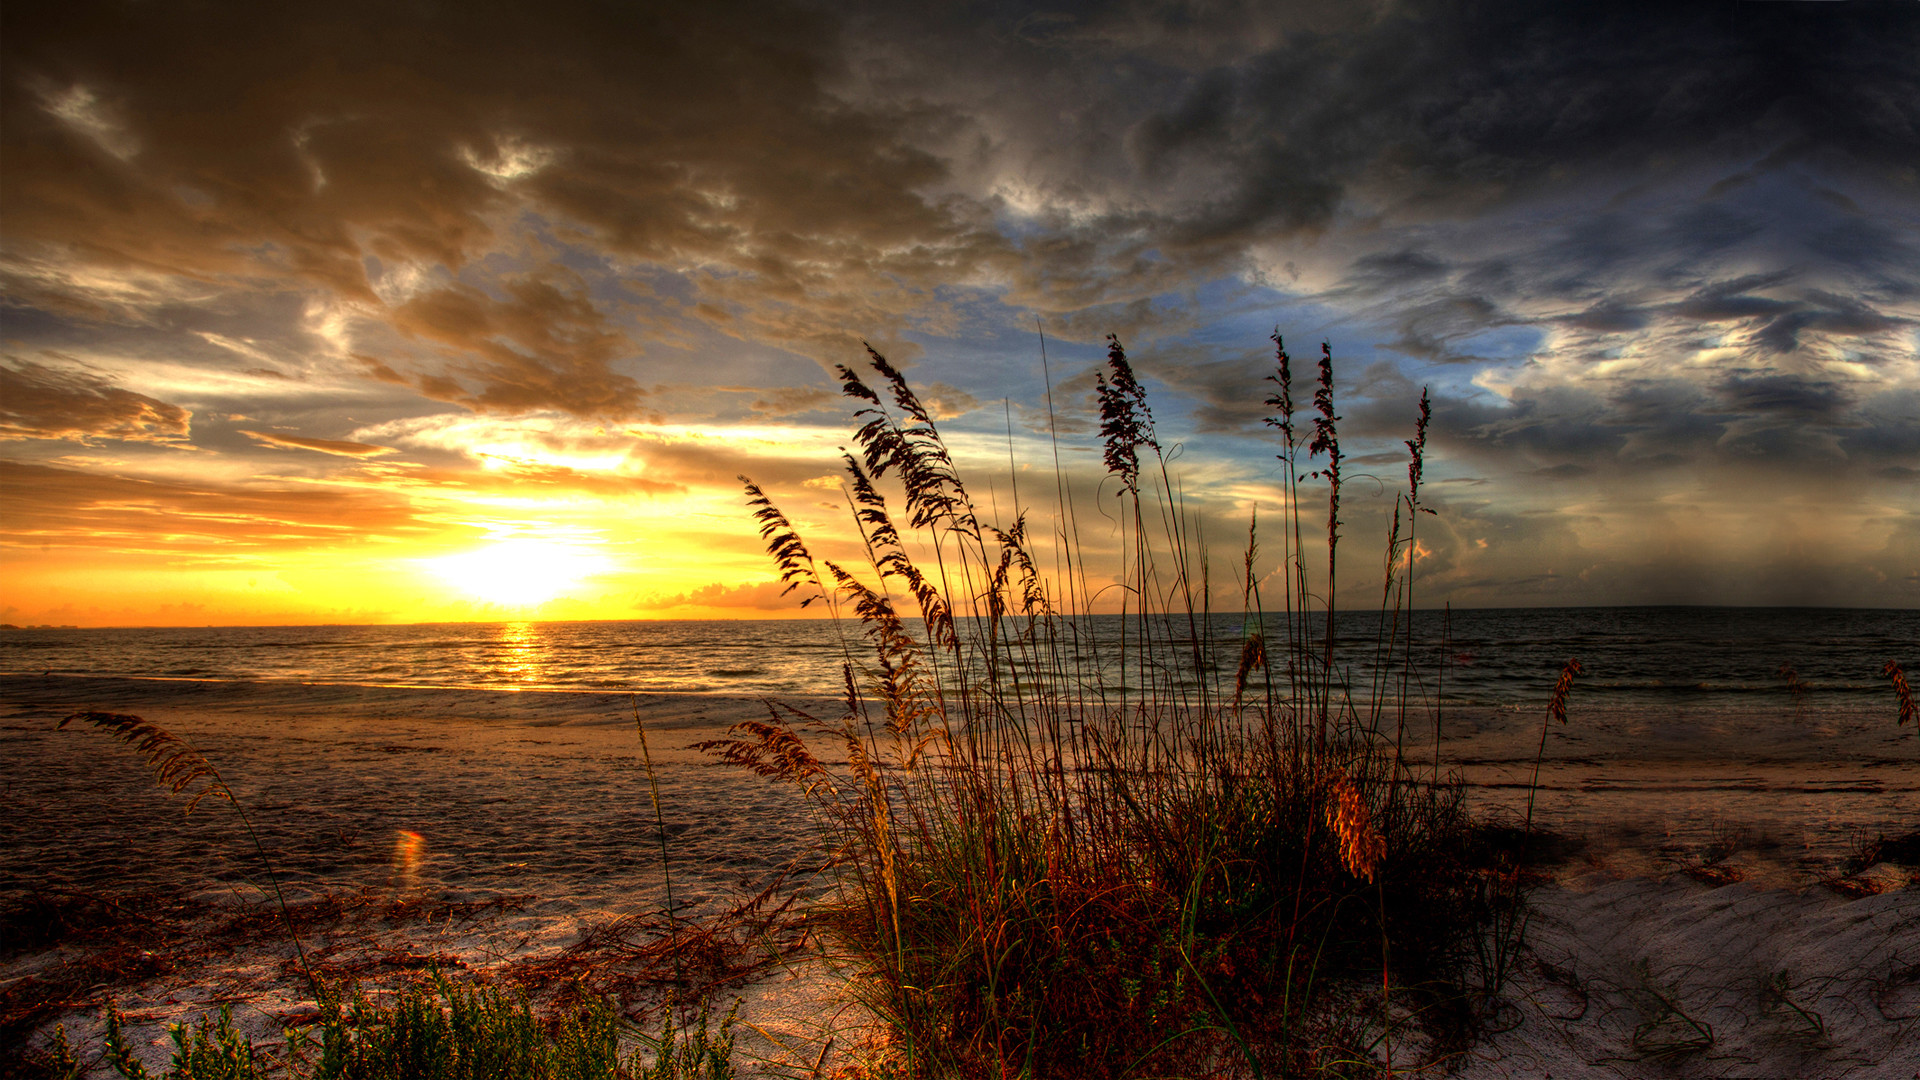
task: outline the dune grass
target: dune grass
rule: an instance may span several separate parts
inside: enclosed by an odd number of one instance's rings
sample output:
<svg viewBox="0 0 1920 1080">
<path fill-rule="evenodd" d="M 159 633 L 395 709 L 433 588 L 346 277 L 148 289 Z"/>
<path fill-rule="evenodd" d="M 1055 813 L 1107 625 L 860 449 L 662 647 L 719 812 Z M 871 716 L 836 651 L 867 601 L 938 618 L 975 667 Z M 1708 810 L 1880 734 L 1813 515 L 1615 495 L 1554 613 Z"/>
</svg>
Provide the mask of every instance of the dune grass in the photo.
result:
<svg viewBox="0 0 1920 1080">
<path fill-rule="evenodd" d="M 844 392 L 857 403 L 857 452 L 844 455 L 847 502 L 863 543 L 846 557 L 820 558 L 762 489 L 743 477 L 753 514 L 789 591 L 857 618 L 858 636 L 843 639 L 843 701 L 833 715 L 780 706 L 705 747 L 724 760 L 788 782 L 818 814 L 839 886 L 820 912 L 893 1040 L 895 1066 L 910 1077 L 1047 1077 L 1368 1075 L 1439 1060 L 1463 1048 L 1499 990 L 1513 943 L 1488 946 L 1489 932 L 1517 933 L 1522 874 L 1505 860 L 1477 858 L 1473 824 L 1439 759 L 1417 767 L 1402 757 L 1409 724 L 1437 720 L 1411 662 L 1413 559 L 1429 408 L 1422 394 L 1385 544 L 1378 636 L 1369 642 L 1337 639 L 1334 606 L 1343 478 L 1331 350 L 1323 346 L 1309 410 L 1296 407 L 1290 357 L 1276 334 L 1270 425 L 1279 433 L 1279 570 L 1262 574 L 1259 524 L 1251 519 L 1237 569 L 1242 634 L 1225 641 L 1213 629 L 1209 553 L 1120 342 L 1113 338 L 1098 389 L 1109 517 L 1118 519 L 1120 573 L 1102 584 L 1079 543 L 1084 508 L 1057 474 L 1050 542 L 1034 543 L 1023 507 L 1002 527 L 985 521 L 930 413 L 897 370 L 869 349 L 880 392 L 843 367 Z M 1323 487 L 1324 520 L 1306 507 L 1310 487 Z M 904 517 L 891 512 L 882 482 L 903 496 Z"/>
<path fill-rule="evenodd" d="M 460 988 L 438 977 L 409 987 L 390 1002 L 377 1004 L 358 994 L 346 1003 L 328 1002 L 317 1024 L 284 1029 L 279 1046 L 258 1046 L 234 1026 L 231 1006 L 195 1023 L 172 1025 L 170 1065 L 160 1074 L 149 1072 L 126 1042 L 123 1019 L 115 1007 L 105 1012 L 104 1064 L 124 1080 L 628 1080 L 733 1080 L 735 1013 L 729 1012 L 715 1027 L 706 1008 L 686 1027 L 675 1024 L 676 1009 L 669 1003 L 657 1034 L 635 1032 L 608 1001 L 590 998 L 575 1011 L 541 1016 L 527 1000 L 490 987 Z M 22 1075 L 69 1080 L 87 1075 L 62 1026 Z M 623 1055 L 622 1046 L 639 1044 Z"/>
<path fill-rule="evenodd" d="M 287 938 L 293 946 L 300 969 L 317 999 L 323 991 L 314 973 L 303 942 L 292 921 L 279 876 L 245 809 L 217 768 L 195 747 L 163 728 L 136 715 L 96 711 L 79 711 L 66 716 L 58 726 L 62 729 L 77 722 L 112 736 L 139 754 L 153 773 L 155 781 L 174 795 L 187 797 L 185 812 L 189 814 L 209 797 L 226 803 L 237 816 L 266 873 Z"/>
<path fill-rule="evenodd" d="M 1916 710 L 1911 689 L 1902 666 L 1896 661 L 1888 659 L 1882 671 L 1882 676 L 1888 680 L 1898 707 L 1898 724 L 1902 726 L 1920 716 L 1920 710 Z M 1920 722 L 1916 722 L 1916 727 L 1920 729 Z"/>
</svg>

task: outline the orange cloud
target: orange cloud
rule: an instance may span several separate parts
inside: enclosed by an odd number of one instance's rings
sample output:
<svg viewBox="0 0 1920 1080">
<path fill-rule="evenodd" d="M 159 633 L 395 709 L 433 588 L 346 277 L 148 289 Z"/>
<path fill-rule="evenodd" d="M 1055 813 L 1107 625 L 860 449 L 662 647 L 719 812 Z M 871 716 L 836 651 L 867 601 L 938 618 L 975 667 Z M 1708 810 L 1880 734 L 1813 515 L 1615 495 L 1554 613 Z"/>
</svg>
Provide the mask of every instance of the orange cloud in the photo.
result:
<svg viewBox="0 0 1920 1080">
<path fill-rule="evenodd" d="M 416 515 L 405 497 L 363 490 L 317 486 L 244 485 L 150 480 L 0 460 L 0 488 L 6 491 L 9 511 L 0 530 L 0 545 L 19 547 L 50 545 L 197 556 L 217 561 L 234 554 L 355 543 L 371 535 L 425 535 L 443 528 Z"/>
<path fill-rule="evenodd" d="M 263 443 L 271 445 L 310 450 L 333 455 L 360 458 L 395 453 L 394 448 L 357 442 L 321 439 L 299 436 L 260 432 L 242 429 L 240 433 Z"/>
<path fill-rule="evenodd" d="M 779 611 L 798 610 L 798 597 L 784 594 L 787 586 L 778 580 L 730 585 L 716 582 L 676 595 L 657 598 L 641 606 L 647 609 L 667 609 L 691 607 L 725 609 L 744 608 L 765 611 Z"/>
<path fill-rule="evenodd" d="M 112 385 L 97 376 L 69 369 L 58 369 L 28 361 L 13 360 L 14 366 L 0 365 L 0 440 L 47 439 L 86 441 L 97 438 L 175 444 L 189 435 L 191 413 L 187 409 Z"/>
</svg>

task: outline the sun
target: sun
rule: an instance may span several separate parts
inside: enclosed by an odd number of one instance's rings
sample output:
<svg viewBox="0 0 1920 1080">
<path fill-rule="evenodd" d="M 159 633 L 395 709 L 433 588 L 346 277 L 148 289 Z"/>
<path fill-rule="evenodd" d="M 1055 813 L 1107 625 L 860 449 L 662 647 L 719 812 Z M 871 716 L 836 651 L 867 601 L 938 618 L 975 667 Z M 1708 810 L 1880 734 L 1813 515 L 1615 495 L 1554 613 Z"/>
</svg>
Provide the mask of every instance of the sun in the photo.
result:
<svg viewBox="0 0 1920 1080">
<path fill-rule="evenodd" d="M 459 593 L 505 608 L 531 608 L 565 595 L 590 578 L 612 569 L 608 557 L 577 545 L 525 538 L 501 540 L 472 551 L 421 560 L 423 565 Z"/>
</svg>

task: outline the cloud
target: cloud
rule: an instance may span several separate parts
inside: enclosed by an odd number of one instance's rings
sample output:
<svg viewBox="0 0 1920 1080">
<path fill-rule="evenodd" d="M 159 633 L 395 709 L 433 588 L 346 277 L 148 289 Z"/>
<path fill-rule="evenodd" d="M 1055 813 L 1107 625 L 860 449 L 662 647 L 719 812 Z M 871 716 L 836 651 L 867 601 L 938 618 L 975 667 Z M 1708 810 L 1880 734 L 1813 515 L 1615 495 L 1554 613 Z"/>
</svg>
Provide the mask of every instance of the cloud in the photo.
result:
<svg viewBox="0 0 1920 1080">
<path fill-rule="evenodd" d="M 446 373 L 421 376 L 419 387 L 428 397 L 461 404 L 482 412 L 520 413 L 554 410 L 585 417 L 630 420 L 644 415 L 641 389 L 632 377 L 613 371 L 612 364 L 628 346 L 624 336 L 611 328 L 576 276 L 557 270 L 544 277 L 520 277 L 502 283 L 506 296 L 497 298 L 471 286 L 455 285 L 418 294 L 391 311 L 390 323 L 401 334 L 439 344 L 447 360 Z"/>
<path fill-rule="evenodd" d="M 358 442 L 331 440 L 263 432 L 241 429 L 240 434 L 269 445 L 311 450 L 331 455 L 360 458 L 377 456 L 394 453 L 394 448 Z"/>
<path fill-rule="evenodd" d="M 942 382 L 932 382 L 921 396 L 922 401 L 936 420 L 950 420 L 961 416 L 979 407 L 980 401 L 970 393 Z"/>
<path fill-rule="evenodd" d="M 784 417 L 830 407 L 840 399 L 839 394 L 821 387 L 775 387 L 763 390 L 739 388 L 739 392 L 751 393 L 757 395 L 749 407 L 753 412 L 772 417 Z"/>
<path fill-rule="evenodd" d="M 353 544 L 366 535 L 421 536 L 438 530 L 435 525 L 415 515 L 407 498 L 398 494 L 312 485 L 197 483 L 152 480 L 0 460 L 0 487 L 8 493 L 9 511 L 0 533 L 10 545 L 53 545 L 125 551 L 162 552 L 217 561 L 262 552 Z"/>
<path fill-rule="evenodd" d="M 93 374 L 69 368 L 57 368 L 9 357 L 9 363 L 0 366 L 0 440 L 47 439 L 82 441 L 105 439 L 164 444 L 183 443 L 189 436 L 191 413 L 186 409 L 114 385 Z"/>
<path fill-rule="evenodd" d="M 295 284 L 356 304 L 375 321 L 390 317 L 460 353 L 442 380 L 420 382 L 431 395 L 494 411 L 556 406 L 604 415 L 634 407 L 632 388 L 596 370 L 604 360 L 633 354 L 602 336 L 587 308 L 606 314 L 610 298 L 508 279 L 486 299 L 471 291 L 494 274 L 485 257 L 527 243 L 671 269 L 698 293 L 663 310 L 674 319 L 726 311 L 728 328 L 828 361 L 856 354 L 861 335 L 885 339 L 938 304 L 933 287 L 979 277 L 1007 248 L 980 210 L 925 197 L 946 167 L 901 137 L 913 120 L 898 107 L 854 107 L 829 89 L 843 71 L 838 18 L 781 0 L 744 0 L 717 6 L 563 2 L 537 11 L 430 3 L 405 10 L 302 2 L 256 9 L 207 8 L 165 13 L 107 3 L 7 11 L 4 145 L 8 262 L 20 289 L 52 297 L 79 292 L 61 266 L 83 265 L 110 277 L 136 268 L 206 281 L 217 291 L 260 279 Z M 395 299 L 391 282 L 453 274 L 428 297 Z M 511 346 L 475 334 L 486 324 L 504 321 Z M 102 151 L 102 117 L 112 117 L 116 152 Z M 586 371 L 596 376 L 576 390 L 564 385 Z"/>
<path fill-rule="evenodd" d="M 961 10 L 821 9 L 769 0 L 698 6 L 561 4 L 475 11 L 431 3 L 393 12 L 318 4 L 164 12 L 82 3 L 8 12 L 5 151 L 12 282 L 44 303 L 98 303 L 81 279 L 161 272 L 223 289 L 261 278 L 318 290 L 359 306 L 357 318 L 438 348 L 404 379 L 432 398 L 497 412 L 557 408 L 593 416 L 643 416 L 633 368 L 676 358 L 652 346 L 718 333 L 835 363 L 857 354 L 859 338 L 954 326 L 953 287 L 983 287 L 1057 316 L 1059 332 L 1082 340 L 1164 324 L 1171 312 L 1142 302 L 1224 275 L 1256 272 L 1275 245 L 1334 237 L 1321 283 L 1401 308 L 1407 356 L 1459 359 L 1458 340 L 1493 325 L 1545 316 L 1513 301 L 1593 293 L 1550 317 L 1593 331 L 1631 327 L 1640 308 L 1581 285 L 1647 246 L 1646 214 L 1584 214 L 1585 230 L 1532 227 L 1522 262 L 1575 253 L 1551 274 L 1489 274 L 1517 253 L 1454 252 L 1433 227 L 1597 184 L 1684 185 L 1689 169 L 1739 161 L 1737 185 L 1704 182 L 1659 215 L 1675 234 L 1652 247 L 1697 256 L 1764 239 L 1776 226 L 1751 200 L 1781 197 L 1767 183 L 1790 174 L 1830 212 L 1801 242 L 1901 277 L 1909 243 L 1869 197 L 1823 172 L 1897 179 L 1916 147 L 1915 78 L 1904 70 L 1920 22 L 1902 5 L 1770 6 L 1733 21 L 1685 7 L 1623 13 L 1598 5 L 1388 3 L 1349 11 L 1334 5 L 1084 5 L 1040 19 Z M 1807 325 L 1789 316 L 1765 340 L 1790 348 Z M 1869 296 L 1855 327 L 1887 316 Z M 374 374 L 409 369 L 385 354 Z M 1837 314 L 1810 318 L 1842 334 Z"/>
<path fill-rule="evenodd" d="M 785 611 L 798 609 L 798 597 L 785 593 L 786 584 L 778 581 L 766 581 L 730 585 L 718 581 L 680 594 L 652 597 L 636 606 L 644 610 L 667 610 L 678 608 L 748 609 L 759 611 Z"/>
<path fill-rule="evenodd" d="M 500 462 L 496 470 L 463 475 L 455 482 L 477 490 L 525 493 L 548 489 L 591 495 L 621 497 L 636 495 L 684 494 L 688 490 L 685 485 L 625 474 L 591 473 L 563 466 L 509 460 Z"/>
</svg>

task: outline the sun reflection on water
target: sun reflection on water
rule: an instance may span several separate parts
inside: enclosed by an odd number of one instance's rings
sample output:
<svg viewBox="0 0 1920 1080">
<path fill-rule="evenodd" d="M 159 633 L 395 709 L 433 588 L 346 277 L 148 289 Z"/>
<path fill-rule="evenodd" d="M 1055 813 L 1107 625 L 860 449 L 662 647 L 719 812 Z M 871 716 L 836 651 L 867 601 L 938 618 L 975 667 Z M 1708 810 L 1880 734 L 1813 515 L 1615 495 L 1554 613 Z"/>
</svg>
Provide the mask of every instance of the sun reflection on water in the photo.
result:
<svg viewBox="0 0 1920 1080">
<path fill-rule="evenodd" d="M 421 834 L 408 830 L 398 830 L 393 859 L 395 888 L 404 893 L 417 890 L 420 886 L 420 870 L 426 856 L 427 845 Z"/>
<path fill-rule="evenodd" d="M 502 624 L 494 662 L 494 680 L 502 684 L 513 685 L 542 684 L 546 673 L 543 658 L 545 645 L 539 624 L 527 622 Z"/>
</svg>

